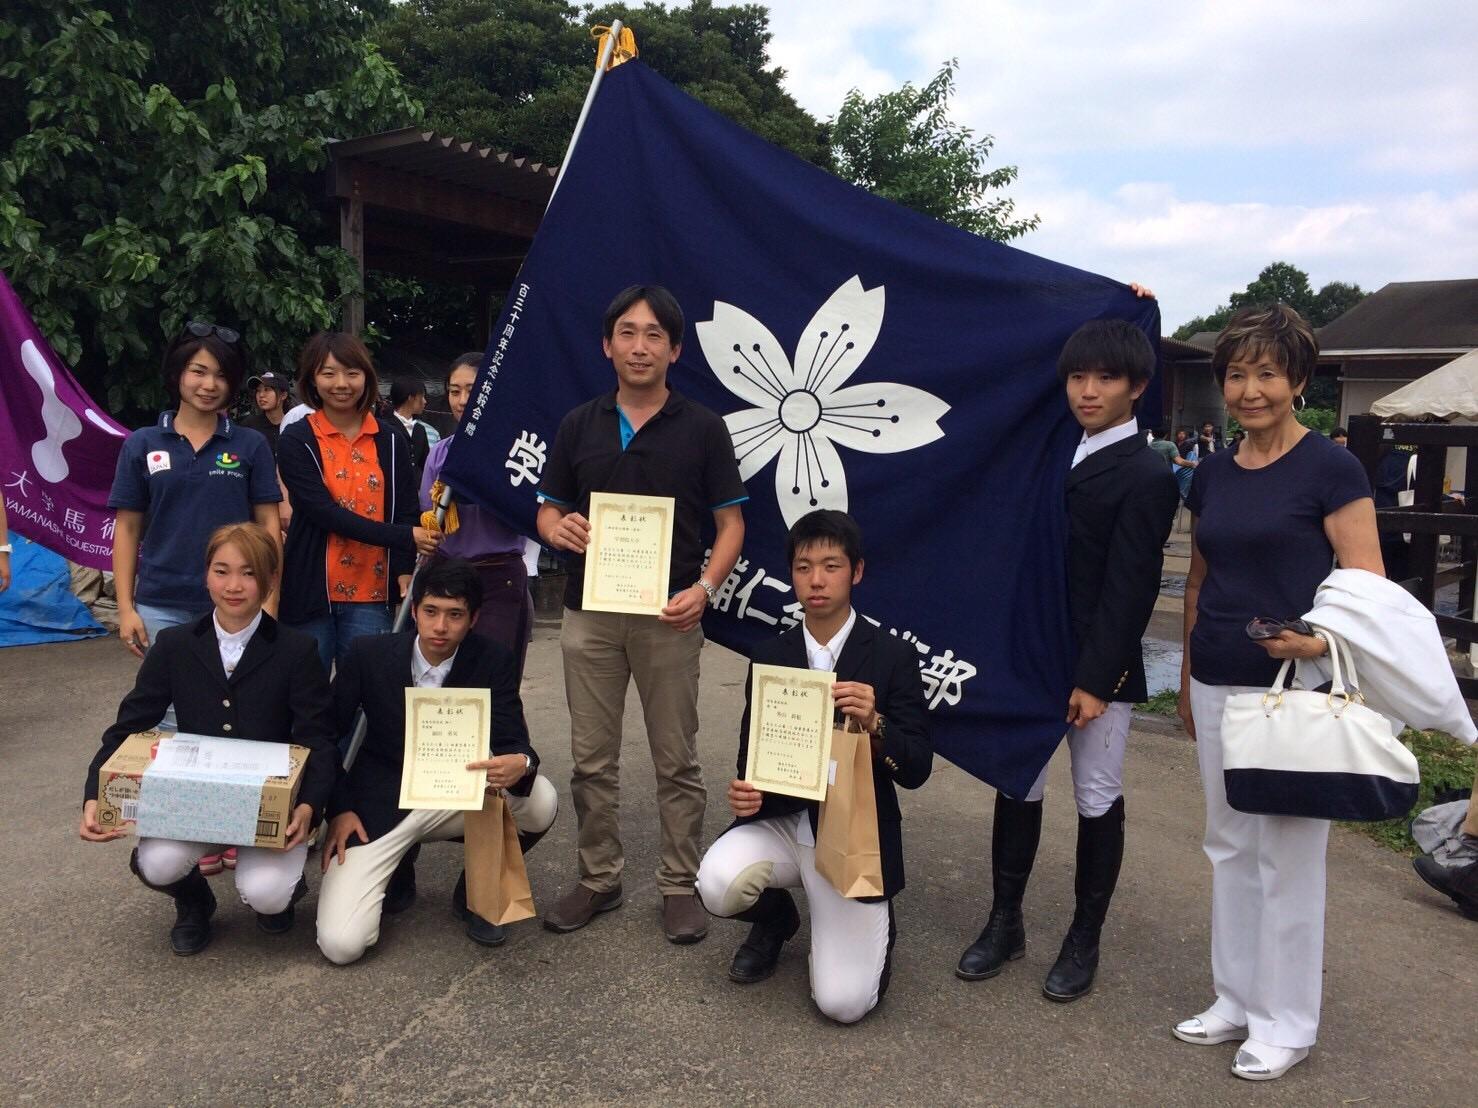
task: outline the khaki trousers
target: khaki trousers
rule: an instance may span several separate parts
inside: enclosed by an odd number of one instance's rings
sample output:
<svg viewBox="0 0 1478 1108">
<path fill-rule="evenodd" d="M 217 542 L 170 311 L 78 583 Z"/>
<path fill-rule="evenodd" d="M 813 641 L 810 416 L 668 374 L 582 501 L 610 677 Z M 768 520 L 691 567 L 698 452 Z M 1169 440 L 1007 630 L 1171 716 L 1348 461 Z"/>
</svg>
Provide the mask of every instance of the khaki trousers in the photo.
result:
<svg viewBox="0 0 1478 1108">
<path fill-rule="evenodd" d="M 1471 836 L 1478 837 L 1478 775 L 1475 775 L 1474 785 L 1463 827 L 1463 833 Z"/>
<path fill-rule="evenodd" d="M 651 616 L 565 610 L 561 638 L 574 767 L 571 786 L 578 824 L 578 862 L 580 883 L 593 891 L 606 892 L 620 884 L 624 859 L 619 833 L 619 774 L 626 686 L 634 679 L 641 702 L 656 779 L 661 833 L 661 857 L 655 874 L 662 895 L 693 893 L 706 798 L 696 748 L 699 659 L 704 637 L 700 626 L 682 634 Z"/>
</svg>

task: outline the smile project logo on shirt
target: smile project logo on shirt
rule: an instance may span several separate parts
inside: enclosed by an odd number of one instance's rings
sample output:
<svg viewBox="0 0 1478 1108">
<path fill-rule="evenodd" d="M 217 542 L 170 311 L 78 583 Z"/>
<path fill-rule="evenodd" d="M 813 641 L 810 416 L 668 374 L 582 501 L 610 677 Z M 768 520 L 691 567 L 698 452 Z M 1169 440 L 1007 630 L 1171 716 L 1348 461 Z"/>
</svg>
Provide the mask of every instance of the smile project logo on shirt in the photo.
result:
<svg viewBox="0 0 1478 1108">
<path fill-rule="evenodd" d="M 241 460 L 239 456 L 223 450 L 216 458 L 216 465 L 222 469 L 231 470 L 239 469 L 241 464 Z"/>
</svg>

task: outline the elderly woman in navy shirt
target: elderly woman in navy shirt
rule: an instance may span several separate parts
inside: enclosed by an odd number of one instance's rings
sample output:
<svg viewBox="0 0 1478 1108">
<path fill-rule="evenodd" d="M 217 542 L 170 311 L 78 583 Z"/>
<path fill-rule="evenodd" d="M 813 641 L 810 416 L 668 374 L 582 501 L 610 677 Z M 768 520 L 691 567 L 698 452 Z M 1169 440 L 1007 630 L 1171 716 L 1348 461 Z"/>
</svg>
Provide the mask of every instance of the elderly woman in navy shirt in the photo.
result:
<svg viewBox="0 0 1478 1108">
<path fill-rule="evenodd" d="M 1316 658 L 1328 649 L 1322 640 L 1286 630 L 1273 639 L 1254 641 L 1245 632 L 1254 617 L 1291 621 L 1312 608 L 1315 591 L 1337 560 L 1340 566 L 1383 573 L 1371 488 L 1364 470 L 1352 454 L 1299 424 L 1295 415 L 1316 366 L 1318 347 L 1310 327 L 1295 311 L 1282 304 L 1239 312 L 1218 338 L 1212 363 L 1229 412 L 1247 432 L 1245 441 L 1201 459 L 1186 502 L 1193 516 L 1192 559 L 1185 592 L 1185 651 L 1178 713 L 1197 745 L 1207 811 L 1204 848 L 1213 865 L 1212 972 L 1216 997 L 1209 1009 L 1176 1025 L 1174 1035 L 1194 1045 L 1241 1041 L 1231 1072 L 1249 1080 L 1274 1080 L 1306 1057 L 1317 1036 L 1321 996 L 1327 821 L 1241 813 L 1228 806 L 1223 783 L 1222 711 L 1229 695 L 1270 687 L 1283 658 Z"/>
</svg>

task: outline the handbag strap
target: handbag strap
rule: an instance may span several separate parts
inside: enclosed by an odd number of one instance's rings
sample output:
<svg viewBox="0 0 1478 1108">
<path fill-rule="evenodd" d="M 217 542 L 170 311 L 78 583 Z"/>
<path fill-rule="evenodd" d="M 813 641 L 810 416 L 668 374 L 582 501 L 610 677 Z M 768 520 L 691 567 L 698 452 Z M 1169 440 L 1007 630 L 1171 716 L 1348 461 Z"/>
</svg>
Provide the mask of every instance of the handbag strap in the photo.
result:
<svg viewBox="0 0 1478 1108">
<path fill-rule="evenodd" d="M 1320 629 L 1315 629 L 1315 635 L 1326 642 L 1328 649 L 1332 672 L 1331 696 L 1343 696 L 1349 700 L 1343 679 L 1337 636 Z"/>
<path fill-rule="evenodd" d="M 1332 707 L 1334 698 L 1342 698 L 1347 705 L 1358 696 L 1358 691 L 1353 695 L 1347 691 L 1343 678 L 1337 636 L 1321 628 L 1314 628 L 1314 635 L 1326 643 L 1332 670 L 1332 682 L 1329 697 Z M 1289 658 L 1283 661 L 1273 685 L 1264 696 L 1265 708 L 1269 699 L 1274 701 L 1273 708 L 1280 704 L 1291 668 L 1296 681 L 1299 677 L 1295 659 Z M 1352 655 L 1347 654 L 1352 688 L 1358 689 L 1356 682 Z"/>
</svg>

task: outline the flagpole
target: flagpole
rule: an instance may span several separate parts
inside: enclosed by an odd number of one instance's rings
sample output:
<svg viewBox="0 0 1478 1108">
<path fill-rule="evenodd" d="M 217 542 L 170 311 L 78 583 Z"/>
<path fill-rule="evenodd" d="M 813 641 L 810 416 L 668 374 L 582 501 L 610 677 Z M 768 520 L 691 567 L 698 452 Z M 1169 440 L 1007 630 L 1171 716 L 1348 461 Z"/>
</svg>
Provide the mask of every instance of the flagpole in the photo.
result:
<svg viewBox="0 0 1478 1108">
<path fill-rule="evenodd" d="M 590 113 L 590 104 L 596 102 L 596 94 L 621 34 L 621 20 L 613 19 L 604 46 L 600 47 L 600 59 L 596 63 L 596 71 L 575 122 L 575 132 L 569 136 L 569 145 L 565 149 L 565 160 L 561 164 L 544 211 L 553 202 L 575 149 L 575 145 Z M 415 558 L 415 570 L 411 574 L 411 583 L 395 615 L 395 623 L 390 624 L 390 635 L 403 630 L 411 617 L 411 595 L 415 590 L 415 582 L 429 560 L 425 555 Z M 344 774 L 349 772 L 359 755 L 359 748 L 364 745 L 368 722 L 362 709 L 355 716 L 355 728 L 349 738 L 349 749 L 344 750 Z M 448 484 L 436 504 L 436 529 L 441 530 L 452 501 L 452 489 Z"/>
<path fill-rule="evenodd" d="M 568 166 L 618 41 L 623 25 L 620 20 L 613 20 L 599 55 L 596 69 L 546 206 L 547 210 Z M 342 762 L 345 773 L 351 769 L 362 746 L 367 728 L 367 720 L 361 708 L 356 714 L 355 726 Z M 409 620 L 411 604 L 410 599 L 415 587 L 416 580 L 429 560 L 424 556 L 418 556 L 410 585 L 393 622 L 391 633 L 403 631 Z M 453 496 L 451 486 L 446 486 L 435 507 L 437 531 L 441 530 Z"/>
<path fill-rule="evenodd" d="M 560 166 L 550 198 L 551 203 L 567 169 L 595 98 L 608 66 L 623 27 L 621 20 L 613 20 L 598 59 L 596 70 L 580 112 L 564 158 Z"/>
</svg>

